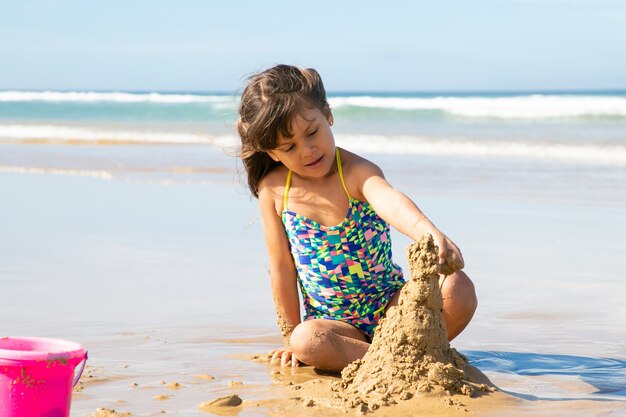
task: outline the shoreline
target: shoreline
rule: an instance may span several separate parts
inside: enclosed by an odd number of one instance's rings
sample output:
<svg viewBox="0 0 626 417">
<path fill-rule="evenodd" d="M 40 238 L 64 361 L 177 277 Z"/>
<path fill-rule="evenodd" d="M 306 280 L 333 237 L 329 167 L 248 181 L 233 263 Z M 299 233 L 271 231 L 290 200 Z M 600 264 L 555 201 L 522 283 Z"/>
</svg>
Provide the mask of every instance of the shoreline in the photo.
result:
<svg viewBox="0 0 626 417">
<path fill-rule="evenodd" d="M 161 410 L 180 417 L 204 415 L 196 405 L 234 392 L 231 381 L 244 383 L 237 390 L 244 402 L 265 401 L 262 406 L 244 406 L 239 416 L 285 415 L 285 410 L 317 410 L 288 403 L 289 385 L 275 384 L 275 376 L 303 379 L 307 370 L 284 370 L 248 359 L 268 351 L 281 342 L 269 291 L 261 226 L 255 201 L 230 181 L 196 184 L 163 185 L 69 176 L 12 174 L 0 173 L 0 186 L 10 197 L 0 207 L 1 230 L 4 238 L 0 243 L 0 270 L 4 291 L 0 295 L 0 315 L 5 318 L 4 335 L 28 334 L 74 340 L 89 348 L 93 383 L 74 396 L 71 417 L 88 417 L 100 406 L 144 416 L 160 415 Z M 429 193 L 417 185 L 404 190 L 463 250 L 468 272 L 477 286 L 480 306 L 471 324 L 452 344 L 502 389 L 519 396 L 512 406 L 475 412 L 479 415 L 585 415 L 626 411 L 626 352 L 622 335 L 626 314 L 621 298 L 624 287 L 620 272 L 626 269 L 625 250 L 626 216 L 619 207 L 510 199 L 497 200 L 462 195 Z M 407 272 L 404 251 L 408 239 L 393 234 L 395 260 Z M 391 170 L 390 177 L 408 182 L 403 170 Z M 174 381 L 184 385 L 179 391 L 164 387 Z M 200 379 L 193 375 L 213 375 L 215 380 Z M 169 399 L 157 401 L 159 395 L 169 395 Z"/>
<path fill-rule="evenodd" d="M 238 395 L 243 401 L 242 406 L 211 409 L 211 414 L 248 416 L 297 415 L 309 416 L 320 415 L 337 416 L 354 413 L 358 414 L 358 410 L 343 406 L 335 400 L 330 385 L 339 378 L 317 375 L 311 367 L 285 368 L 269 364 L 265 354 L 249 354 L 249 348 L 271 347 L 265 339 L 263 344 L 253 339 L 236 347 L 242 352 L 225 354 L 214 367 L 196 367 L 162 373 L 145 371 L 140 364 L 130 362 L 87 368 L 96 380 L 74 395 L 72 416 L 89 416 L 99 407 L 103 407 L 142 416 L 150 416 L 165 413 L 181 416 L 206 415 L 197 409 L 200 404 L 229 395 Z M 409 416 L 421 411 L 436 416 L 474 415 L 495 416 L 539 415 L 543 416 L 582 415 L 617 412 L 626 409 L 626 401 L 623 397 L 594 396 L 591 387 L 578 379 L 547 375 L 530 377 L 512 374 L 509 378 L 508 387 L 475 399 L 463 395 L 445 396 L 417 396 L 396 406 L 384 406 L 368 415 L 388 415 Z M 570 393 L 566 396 L 540 395 L 547 389 Z M 486 372 L 495 384 L 502 380 L 503 374 Z M 537 391 L 535 395 L 516 392 L 514 388 L 530 388 Z M 164 340 L 150 339 L 146 344 L 165 344 Z M 543 358 L 549 360 L 549 355 Z"/>
</svg>

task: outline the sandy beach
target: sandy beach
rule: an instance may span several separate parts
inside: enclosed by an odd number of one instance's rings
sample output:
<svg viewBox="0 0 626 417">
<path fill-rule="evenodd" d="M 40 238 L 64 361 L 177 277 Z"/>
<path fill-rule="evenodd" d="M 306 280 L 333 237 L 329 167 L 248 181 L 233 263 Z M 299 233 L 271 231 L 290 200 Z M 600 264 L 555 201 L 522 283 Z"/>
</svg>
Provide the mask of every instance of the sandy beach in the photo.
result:
<svg viewBox="0 0 626 417">
<path fill-rule="evenodd" d="M 89 350 L 90 359 L 72 404 L 72 417 L 88 417 L 102 407 L 141 416 L 172 415 L 176 416 L 221 415 L 257 416 L 278 415 L 345 415 L 345 411 L 321 400 L 333 397 L 329 389 L 334 377 L 316 375 L 311 368 L 284 369 L 266 362 L 264 354 L 281 342 L 271 302 L 260 220 L 255 203 L 239 183 L 234 160 L 222 152 L 208 152 L 216 172 L 202 172 L 202 180 L 193 182 L 170 172 L 147 179 L 141 175 L 106 178 L 53 173 L 0 173 L 0 187 L 6 195 L 0 208 L 0 257 L 2 334 L 49 336 L 78 341 Z M 624 288 L 626 216 L 624 199 L 613 199 L 608 184 L 589 187 L 575 177 L 547 187 L 540 174 L 520 180 L 514 174 L 516 162 L 508 163 L 509 177 L 496 175 L 503 170 L 495 164 L 473 176 L 473 161 L 374 155 L 391 182 L 411 196 L 437 225 L 459 244 L 466 260 L 466 271 L 476 283 L 480 306 L 469 328 L 451 344 L 499 388 L 500 392 L 477 398 L 459 398 L 450 404 L 441 399 L 416 398 L 393 409 L 381 408 L 374 415 L 618 416 L 626 414 L 626 364 Z M 201 411 L 198 405 L 234 393 L 244 400 L 240 406 Z M 409 240 L 394 233 L 394 258 L 406 270 L 405 248 Z M 467 175 L 455 178 L 454 173 L 465 170 Z M 49 148 L 62 154 L 63 145 Z M 431 169 L 438 164 L 441 174 Z"/>
<path fill-rule="evenodd" d="M 626 417 L 626 24 L 626 1 L 571 0 L 343 2 L 334 3 L 205 1 L 181 2 L 136 0 L 112 2 L 4 1 L 0 12 L 0 382 L 0 417 L 334 417 L 369 415 L 383 417 Z M 349 155 L 337 189 L 321 172 L 332 164 L 330 128 L 335 146 L 374 162 L 392 186 L 405 194 L 462 253 L 465 272 L 475 285 L 478 307 L 469 325 L 448 345 L 445 325 L 440 319 L 439 272 L 432 243 L 396 231 L 362 230 L 364 249 L 347 233 L 339 235 L 351 258 L 317 243 L 318 233 L 306 233 L 313 249 L 306 248 L 297 263 L 332 281 L 342 270 L 339 285 L 319 284 L 318 296 L 339 299 L 329 311 L 350 314 L 359 302 L 349 288 L 373 271 L 390 271 L 387 238 L 391 236 L 393 259 L 409 281 L 388 312 L 365 356 L 347 366 L 343 377 L 307 366 L 281 367 L 267 355 L 284 344 L 273 300 L 261 214 L 239 156 L 275 147 L 277 158 L 296 173 L 287 205 L 297 219 L 338 220 L 328 208 L 341 197 L 366 195 L 382 214 L 398 212 L 398 226 L 412 222 L 402 198 L 388 191 L 380 181 L 358 178 L 370 168 Z M 18 360 L 31 361 L 41 372 L 67 382 L 73 362 L 86 353 L 73 344 L 72 357 L 55 355 L 52 346 L 13 338 L 52 338 L 79 343 L 89 354 L 73 392 L 69 416 L 63 409 L 69 383 L 34 400 L 16 389 L 41 387 L 39 373 L 14 366 Z M 283 329 L 293 321 L 293 290 L 275 285 Z M 279 278 L 289 265 L 275 260 L 287 253 L 280 230 L 271 227 L 269 241 Z M 276 145 L 269 130 L 298 113 L 290 136 L 281 126 Z M 348 217 L 337 226 L 368 218 L 351 199 Z M 17 402 L 49 408 L 32 416 L 16 410 Z M 307 201 L 320 202 L 317 214 L 302 209 Z M 383 287 L 365 281 L 366 297 Z M 311 340 L 322 341 L 324 334 L 314 327 Z M 361 254 L 381 262 L 353 262 Z M 444 288 L 465 288 L 451 278 Z M 297 178 L 310 173 L 321 181 Z"/>
</svg>

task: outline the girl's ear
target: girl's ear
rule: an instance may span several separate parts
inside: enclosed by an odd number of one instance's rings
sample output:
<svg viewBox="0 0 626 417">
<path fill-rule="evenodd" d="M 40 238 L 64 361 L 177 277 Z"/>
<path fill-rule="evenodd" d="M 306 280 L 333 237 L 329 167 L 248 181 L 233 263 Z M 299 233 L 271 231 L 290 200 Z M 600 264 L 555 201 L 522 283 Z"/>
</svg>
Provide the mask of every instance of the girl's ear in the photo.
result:
<svg viewBox="0 0 626 417">
<path fill-rule="evenodd" d="M 268 150 L 270 151 L 267 151 L 267 153 L 275 162 L 279 162 L 279 159 L 276 155 L 272 150 Z"/>
<path fill-rule="evenodd" d="M 323 113 L 329 125 L 332 126 L 334 122 L 334 120 L 331 109 L 327 104 L 322 110 Z"/>
</svg>

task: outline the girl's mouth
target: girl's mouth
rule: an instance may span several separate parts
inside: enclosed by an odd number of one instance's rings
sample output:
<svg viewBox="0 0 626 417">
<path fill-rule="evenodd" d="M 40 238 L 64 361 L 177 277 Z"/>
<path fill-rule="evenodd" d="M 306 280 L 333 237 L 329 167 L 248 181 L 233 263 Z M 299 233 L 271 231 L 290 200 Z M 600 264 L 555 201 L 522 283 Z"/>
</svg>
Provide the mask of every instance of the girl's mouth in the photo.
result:
<svg viewBox="0 0 626 417">
<path fill-rule="evenodd" d="M 317 168 L 320 164 L 321 166 L 322 158 L 323 160 L 323 155 L 318 158 L 318 159 L 313 162 L 309 164 L 304 165 L 309 168 Z"/>
</svg>

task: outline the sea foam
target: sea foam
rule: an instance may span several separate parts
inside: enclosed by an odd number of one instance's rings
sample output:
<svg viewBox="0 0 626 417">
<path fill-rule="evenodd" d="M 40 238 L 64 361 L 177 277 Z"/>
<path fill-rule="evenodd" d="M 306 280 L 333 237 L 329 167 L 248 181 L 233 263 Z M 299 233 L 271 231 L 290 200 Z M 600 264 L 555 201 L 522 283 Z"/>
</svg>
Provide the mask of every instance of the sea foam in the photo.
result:
<svg viewBox="0 0 626 417">
<path fill-rule="evenodd" d="M 626 117 L 626 97 L 620 96 L 564 95 L 537 95 L 506 97 L 384 97 L 364 96 L 336 97 L 329 100 L 331 107 L 338 109 L 349 107 L 361 108 L 384 109 L 406 111 L 439 111 L 447 114 L 471 118 L 530 119 L 570 118 L 589 117 Z"/>
<path fill-rule="evenodd" d="M 356 152 L 383 154 L 448 156 L 494 158 L 525 158 L 525 159 L 626 166 L 626 145 L 618 144 L 599 144 L 568 142 L 529 141 L 519 140 L 494 140 L 463 138 L 437 138 L 407 135 L 361 135 L 339 134 L 335 136 L 338 145 Z M 0 142 L 36 142 L 41 143 L 84 144 L 138 144 L 205 145 L 224 150 L 229 155 L 236 157 L 240 139 L 234 134 L 216 135 L 188 132 L 154 132 L 142 130 L 122 130 L 89 128 L 57 125 L 0 125 Z"/>
<path fill-rule="evenodd" d="M 355 111 L 366 109 L 406 112 L 438 112 L 444 115 L 469 118 L 516 119 L 538 119 L 604 118 L 619 119 L 626 118 L 626 94 L 524 94 L 505 96 L 474 95 L 404 96 L 346 95 L 329 97 L 329 103 L 333 109 L 351 109 Z M 162 104 L 206 104 L 215 109 L 235 112 L 240 99 L 234 95 L 180 93 L 135 92 L 27 91 L 0 91 L 0 102 L 9 103 L 15 102 L 80 103 L 145 103 L 157 105 Z"/>
<path fill-rule="evenodd" d="M 137 131 L 131 131 L 111 130 L 58 125 L 0 125 L 0 139 L 23 141 L 56 142 L 83 142 L 87 144 L 92 142 L 135 143 L 153 144 L 157 143 L 178 144 L 211 144 L 216 137 L 206 134 L 192 133 Z"/>
<path fill-rule="evenodd" d="M 110 172 L 102 170 L 98 170 L 64 169 L 48 167 L 33 167 L 11 166 L 0 166 L 0 173 L 36 174 L 46 174 L 65 175 L 76 176 L 91 177 L 109 180 L 114 178 Z"/>
<path fill-rule="evenodd" d="M 223 95 L 172 94 L 160 93 L 101 92 L 69 92 L 47 91 L 38 92 L 20 91 L 0 91 L 0 102 L 27 102 L 31 101 L 48 102 L 106 102 L 129 103 L 139 103 L 143 102 L 150 103 L 176 104 L 191 103 L 211 103 L 225 105 L 230 105 L 235 101 L 234 97 Z"/>
<path fill-rule="evenodd" d="M 533 160 L 546 160 L 566 162 L 596 164 L 606 164 L 618 166 L 626 166 L 626 146 L 620 145 L 600 145 L 569 143 L 558 143 L 518 141 L 475 140 L 464 138 L 452 138 L 446 139 L 409 136 L 342 135 L 336 137 L 338 145 L 357 152 L 385 154 L 448 156 L 493 158 L 523 158 Z"/>
</svg>

